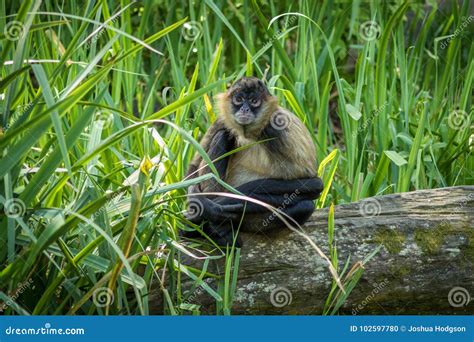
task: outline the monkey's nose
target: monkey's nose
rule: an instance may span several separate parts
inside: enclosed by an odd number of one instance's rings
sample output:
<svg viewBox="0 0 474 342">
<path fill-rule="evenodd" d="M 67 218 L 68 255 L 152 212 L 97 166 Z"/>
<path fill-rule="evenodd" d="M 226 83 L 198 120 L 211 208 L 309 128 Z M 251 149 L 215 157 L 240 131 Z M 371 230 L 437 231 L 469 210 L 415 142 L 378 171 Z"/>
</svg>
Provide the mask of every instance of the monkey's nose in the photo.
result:
<svg viewBox="0 0 474 342">
<path fill-rule="evenodd" d="M 240 110 L 242 113 L 247 114 L 250 112 L 250 108 L 247 106 L 242 106 Z"/>
</svg>

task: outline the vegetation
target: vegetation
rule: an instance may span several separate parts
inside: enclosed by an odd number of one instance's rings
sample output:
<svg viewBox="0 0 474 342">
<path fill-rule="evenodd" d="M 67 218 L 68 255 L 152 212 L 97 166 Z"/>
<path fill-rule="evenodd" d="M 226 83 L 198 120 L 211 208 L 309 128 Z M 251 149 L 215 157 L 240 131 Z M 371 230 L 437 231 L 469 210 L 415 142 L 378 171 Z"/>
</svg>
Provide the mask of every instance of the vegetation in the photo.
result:
<svg viewBox="0 0 474 342">
<path fill-rule="evenodd" d="M 161 288 L 167 314 L 200 313 L 191 293 L 182 292 L 182 281 L 192 279 L 196 287 L 216 298 L 217 314 L 230 314 L 240 251 L 232 249 L 208 258 L 199 270 L 178 263 L 179 255 L 203 258 L 205 241 L 181 241 L 178 231 L 191 228 L 184 218 L 186 187 L 194 182 L 184 177 L 191 155 L 200 150 L 197 142 L 218 114 L 211 99 L 235 79 L 245 74 L 263 77 L 284 106 L 300 117 L 312 132 L 326 189 L 316 206 L 321 207 L 389 193 L 473 183 L 472 131 L 474 51 L 469 1 L 449 1 L 440 9 L 436 1 L 301 1 L 214 0 L 179 2 L 164 0 L 136 2 L 96 0 L 59 2 L 26 0 L 0 3 L 0 113 L 0 296 L 6 314 L 148 314 L 149 289 L 154 285 Z M 225 258 L 226 271 L 217 290 L 207 285 L 209 259 Z M 333 221 L 329 218 L 330 260 L 339 269 Z M 325 313 L 335 313 L 342 303 L 334 284 Z M 360 274 L 351 270 L 357 276 L 346 280 L 351 290 Z"/>
</svg>

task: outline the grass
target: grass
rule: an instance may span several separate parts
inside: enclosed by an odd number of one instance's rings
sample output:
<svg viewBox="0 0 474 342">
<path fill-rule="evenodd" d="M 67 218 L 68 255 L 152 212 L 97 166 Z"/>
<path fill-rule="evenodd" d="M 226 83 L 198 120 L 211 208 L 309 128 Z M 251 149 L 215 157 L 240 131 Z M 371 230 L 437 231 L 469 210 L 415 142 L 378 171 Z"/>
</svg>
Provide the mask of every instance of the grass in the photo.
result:
<svg viewBox="0 0 474 342">
<path fill-rule="evenodd" d="M 245 74 L 263 77 L 284 106 L 298 115 L 312 132 L 326 189 L 316 204 L 319 208 L 382 194 L 473 183 L 472 132 L 474 53 L 469 2 L 451 2 L 439 9 L 436 1 L 419 2 L 335 1 L 225 1 L 176 2 L 167 0 L 129 3 L 114 1 L 54 2 L 29 1 L 0 3 L 0 128 L 0 202 L 4 207 L 0 214 L 0 298 L 7 303 L 6 314 L 149 314 L 149 288 L 157 286 L 162 290 L 166 314 L 199 313 L 201 308 L 192 301 L 195 291 L 205 291 L 216 300 L 216 314 L 230 314 L 239 263 L 239 250 L 222 251 L 219 257 L 225 259 L 226 271 L 215 290 L 205 280 L 216 276 L 207 271 L 208 260 L 202 269 L 193 269 L 178 262 L 180 255 L 206 256 L 200 243 L 182 244 L 177 231 L 186 226 L 182 213 L 185 208 L 185 188 L 194 182 L 184 179 L 188 162 L 199 147 L 196 143 L 218 114 L 212 103 L 212 96 L 225 89 L 228 83 Z M 336 313 L 345 298 L 334 284 L 324 313 Z M 342 267 L 337 257 L 333 220 L 329 217 L 330 259 L 336 268 Z M 346 262 L 339 271 L 351 275 L 345 282 L 348 295 L 361 274 Z M 194 281 L 194 292 L 184 294 L 180 285 L 186 280 Z"/>
</svg>

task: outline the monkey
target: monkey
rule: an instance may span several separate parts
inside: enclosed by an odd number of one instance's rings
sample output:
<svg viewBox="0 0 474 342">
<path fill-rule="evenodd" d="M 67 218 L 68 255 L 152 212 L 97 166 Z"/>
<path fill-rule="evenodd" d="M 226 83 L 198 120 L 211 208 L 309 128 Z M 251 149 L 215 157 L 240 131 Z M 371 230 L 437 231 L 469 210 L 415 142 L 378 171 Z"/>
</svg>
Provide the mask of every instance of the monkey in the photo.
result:
<svg viewBox="0 0 474 342">
<path fill-rule="evenodd" d="M 316 150 L 308 130 L 296 115 L 278 105 L 278 98 L 272 95 L 262 81 L 255 77 L 243 77 L 230 86 L 227 91 L 216 96 L 216 106 L 220 115 L 207 131 L 201 141 L 201 145 L 211 160 L 215 160 L 214 165 L 221 179 L 243 195 L 259 200 L 279 209 L 299 224 L 306 222 L 315 209 L 313 200 L 317 199 L 323 189 L 322 180 L 317 177 Z M 198 224 L 205 222 L 202 230 L 221 246 L 232 245 L 235 235 L 234 227 L 239 226 L 242 231 L 263 232 L 284 227 L 284 223 L 264 206 L 252 202 L 230 197 L 206 196 L 192 196 L 200 193 L 219 192 L 228 192 L 214 178 L 188 187 L 188 219 L 192 222 Z M 196 153 L 189 166 L 187 177 L 194 178 L 212 172 L 200 154 Z M 237 235 L 235 245 L 239 247 L 243 244 Z M 228 153 L 237 148 L 242 148 L 234 153 Z"/>
</svg>

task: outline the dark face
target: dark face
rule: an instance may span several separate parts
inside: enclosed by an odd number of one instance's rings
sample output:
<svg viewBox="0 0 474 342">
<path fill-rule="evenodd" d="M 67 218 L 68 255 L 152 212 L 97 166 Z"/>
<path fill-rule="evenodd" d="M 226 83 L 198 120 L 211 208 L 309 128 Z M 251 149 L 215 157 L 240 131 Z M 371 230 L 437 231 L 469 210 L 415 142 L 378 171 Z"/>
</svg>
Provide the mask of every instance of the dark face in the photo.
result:
<svg viewBox="0 0 474 342">
<path fill-rule="evenodd" d="M 236 82 L 231 89 L 231 94 L 230 94 L 235 121 L 242 126 L 250 125 L 255 122 L 261 110 L 263 104 L 266 100 L 269 93 L 262 81 L 256 78 L 248 78 L 244 77 Z"/>
</svg>

